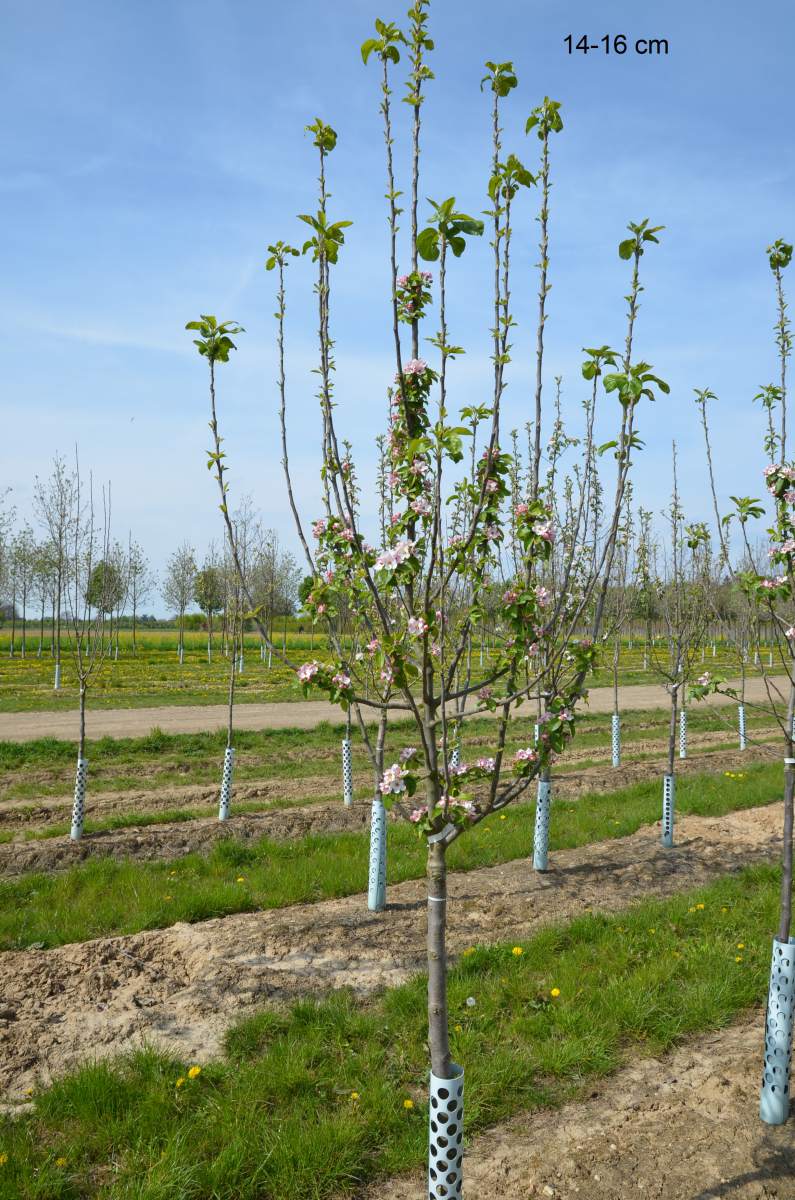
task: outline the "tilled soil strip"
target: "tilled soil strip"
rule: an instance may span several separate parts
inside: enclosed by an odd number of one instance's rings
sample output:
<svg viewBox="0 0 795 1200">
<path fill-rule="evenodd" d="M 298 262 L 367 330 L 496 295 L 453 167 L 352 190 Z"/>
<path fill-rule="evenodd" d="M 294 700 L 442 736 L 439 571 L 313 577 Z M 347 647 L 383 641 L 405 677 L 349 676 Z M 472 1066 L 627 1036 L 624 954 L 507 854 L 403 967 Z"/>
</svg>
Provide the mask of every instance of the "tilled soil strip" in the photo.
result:
<svg viewBox="0 0 795 1200">
<path fill-rule="evenodd" d="M 795 1196 L 795 1124 L 767 1127 L 757 1118 L 764 1014 L 759 1010 L 729 1028 L 693 1039 L 662 1058 L 646 1058 L 597 1084 L 589 1098 L 560 1108 L 521 1115 L 475 1138 L 464 1154 L 465 1193 L 480 1200 L 630 1200 L 793 1200 Z M 424 1175 L 419 1172 L 381 1183 L 367 1191 L 365 1200 L 414 1200 L 422 1194 Z"/>
<path fill-rule="evenodd" d="M 347 809 L 339 800 L 335 803 L 295 805 L 259 813 L 242 814 L 222 823 L 213 817 L 85 834 L 77 844 L 65 836 L 28 840 L 21 834 L 9 843 L 0 843 L 0 877 L 9 877 L 32 871 L 63 870 L 91 857 L 133 858 L 143 861 L 158 861 L 174 859 L 192 852 L 209 852 L 221 838 L 255 839 L 264 836 L 277 840 L 288 840 L 316 833 L 360 832 L 369 823 L 370 803 L 357 802 Z M 648 763 L 630 763 L 618 769 L 598 765 L 560 775 L 554 781 L 554 796 L 568 801 L 586 792 L 613 791 L 649 777 Z M 750 763 L 768 760 L 761 746 L 742 751 L 704 753 L 676 764 L 678 772 L 741 770 Z M 235 795 L 238 801 L 287 799 L 279 794 L 278 783 L 237 788 Z M 218 798 L 215 789 L 201 789 L 205 804 Z M 110 815 L 96 797 L 95 816 Z M 187 807 L 200 802 L 195 795 L 182 801 Z M 0 815 L 0 829 L 7 818 L 8 813 Z M 180 807 L 174 799 L 167 809 Z M 322 781 L 328 787 L 328 778 Z"/>
<path fill-rule="evenodd" d="M 416 880 L 390 888 L 386 913 L 368 913 L 363 895 L 231 917 L 41 951 L 8 951 L 0 961 L 0 1086 L 17 1098 L 29 1087 L 85 1060 L 151 1042 L 194 1060 L 204 1061 L 220 1053 L 224 1031 L 231 1022 L 262 1004 L 347 986 L 362 994 L 402 981 L 424 966 L 425 880 Z M 543 923 L 571 920 L 589 907 L 614 912 L 639 899 L 679 893 L 761 859 L 772 860 L 780 849 L 781 804 L 710 818 L 686 817 L 677 825 L 677 847 L 663 851 L 657 827 L 647 827 L 630 836 L 552 855 L 552 871 L 541 876 L 525 860 L 450 876 L 450 950 L 454 957 L 470 944 L 525 939 Z"/>
</svg>

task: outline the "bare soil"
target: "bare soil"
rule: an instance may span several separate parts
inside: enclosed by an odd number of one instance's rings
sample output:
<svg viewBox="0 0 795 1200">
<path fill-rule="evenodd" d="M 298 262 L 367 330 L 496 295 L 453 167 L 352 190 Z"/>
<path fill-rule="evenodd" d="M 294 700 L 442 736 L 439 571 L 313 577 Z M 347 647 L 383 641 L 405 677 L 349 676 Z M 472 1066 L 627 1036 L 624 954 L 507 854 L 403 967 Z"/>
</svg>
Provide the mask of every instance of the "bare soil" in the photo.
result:
<svg viewBox="0 0 795 1200">
<path fill-rule="evenodd" d="M 212 817 L 85 834 L 77 844 L 66 835 L 33 840 L 25 837 L 35 819 L 26 808 L 25 829 L 9 842 L 0 844 L 0 877 L 9 877 L 32 871 L 64 870 L 91 857 L 135 858 L 142 861 L 171 860 L 192 852 L 206 853 L 222 838 L 254 839 L 266 836 L 278 841 L 299 838 L 309 834 L 360 831 L 369 825 L 370 804 L 357 801 L 347 809 L 341 802 L 321 803 L 328 797 L 328 775 L 308 779 L 239 786 L 234 793 L 239 802 L 263 801 L 263 807 L 275 800 L 292 805 L 258 813 L 240 814 L 223 823 Z M 217 788 L 179 788 L 152 798 L 145 793 L 110 793 L 93 797 L 89 812 L 96 817 L 126 812 L 145 813 L 195 807 L 217 801 Z M 585 792 L 609 792 L 649 778 L 649 763 L 637 762 L 617 768 L 593 766 L 555 776 L 555 795 L 560 799 L 576 799 Z M 678 772 L 737 770 L 767 757 L 760 746 L 741 751 L 703 753 L 676 763 Z M 17 811 L 15 805 L 0 813 L 0 829 L 17 826 Z M 56 809 L 49 803 L 39 811 L 66 821 L 71 811 L 70 804 Z M 316 801 L 299 805 L 296 798 L 307 799 L 316 794 Z M 576 761 L 576 752 L 567 756 L 567 764 Z M 580 756 L 592 760 L 591 751 L 582 751 Z M 391 816 L 398 820 L 400 814 L 394 809 Z M 366 784 L 365 775 L 356 784 Z M 37 828 L 47 827 L 41 819 Z"/>
<path fill-rule="evenodd" d="M 423 967 L 426 930 L 424 879 L 390 888 L 386 913 L 368 913 L 363 896 L 229 917 L 41 951 L 31 949 L 3 954 L 0 998 L 0 1086 L 13 1097 L 92 1056 L 104 1056 L 148 1042 L 167 1047 L 192 1060 L 205 1061 L 221 1051 L 225 1028 L 257 1006 L 345 986 L 363 994 L 401 981 Z M 568 921 L 589 908 L 613 912 L 638 899 L 678 893 L 780 853 L 781 804 L 711 818 L 684 817 L 677 827 L 678 846 L 665 852 L 660 846 L 658 827 L 646 827 L 633 835 L 554 854 L 549 873 L 536 874 L 527 859 L 450 877 L 450 951 L 454 958 L 469 944 L 522 939 L 549 921 Z"/>
<path fill-rule="evenodd" d="M 556 1109 L 521 1115 L 474 1139 L 464 1152 L 465 1195 L 484 1200 L 629 1200 L 791 1200 L 795 1197 L 795 1121 L 779 1127 L 767 1127 L 757 1118 L 764 1014 L 760 1009 L 727 1029 L 694 1038 L 662 1058 L 645 1058 L 597 1084 L 588 1097 Z M 377 1185 L 366 1193 L 366 1200 L 414 1200 L 423 1193 L 424 1176 L 419 1172 Z"/>
<path fill-rule="evenodd" d="M 125 738 L 146 736 L 155 726 L 169 733 L 212 730 L 225 727 L 227 719 L 227 706 L 217 704 L 89 710 L 87 714 L 87 735 L 90 739 L 105 736 Z M 324 722 L 340 725 L 343 716 L 338 706 L 323 701 L 290 701 L 275 703 L 239 703 L 235 710 L 235 726 L 240 729 L 290 728 L 311 729 Z M 33 712 L 0 713 L 0 740 L 28 741 L 43 737 L 76 741 L 78 717 L 76 710 L 67 712 L 62 710 Z M 659 684 L 629 685 L 619 689 L 620 705 L 623 710 L 659 709 L 669 702 L 665 689 Z M 613 689 L 608 687 L 590 689 L 588 707 L 591 712 L 611 713 L 613 706 Z M 746 696 L 749 702 L 767 702 L 767 695 L 763 679 L 754 676 L 746 682 Z M 716 696 L 709 703 L 718 705 L 735 703 L 727 698 Z M 788 683 L 784 678 L 771 678 L 770 683 L 784 688 Z"/>
</svg>

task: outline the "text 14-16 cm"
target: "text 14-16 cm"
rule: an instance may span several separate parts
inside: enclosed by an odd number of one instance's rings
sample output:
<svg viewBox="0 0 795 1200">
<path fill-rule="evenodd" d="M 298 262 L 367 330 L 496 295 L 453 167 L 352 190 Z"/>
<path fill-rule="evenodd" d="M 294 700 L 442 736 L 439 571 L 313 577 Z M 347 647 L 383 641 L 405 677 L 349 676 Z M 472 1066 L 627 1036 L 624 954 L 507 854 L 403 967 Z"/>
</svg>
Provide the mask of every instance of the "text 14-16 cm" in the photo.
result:
<svg viewBox="0 0 795 1200">
<path fill-rule="evenodd" d="M 627 39 L 626 35 L 605 35 L 592 41 L 587 35 L 582 35 L 577 42 L 571 34 L 563 38 L 569 54 L 579 51 L 584 54 L 593 51 L 611 54 L 624 55 L 627 51 L 644 56 L 664 56 L 669 54 L 669 46 L 667 38 L 638 38 L 633 41 Z"/>
</svg>

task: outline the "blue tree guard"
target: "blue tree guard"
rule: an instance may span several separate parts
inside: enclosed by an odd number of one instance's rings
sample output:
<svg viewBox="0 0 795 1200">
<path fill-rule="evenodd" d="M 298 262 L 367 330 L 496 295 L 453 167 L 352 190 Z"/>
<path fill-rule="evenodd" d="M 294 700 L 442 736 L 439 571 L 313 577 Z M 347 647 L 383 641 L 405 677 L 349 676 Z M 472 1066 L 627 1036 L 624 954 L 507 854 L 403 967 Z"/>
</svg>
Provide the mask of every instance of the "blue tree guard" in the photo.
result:
<svg viewBox="0 0 795 1200">
<path fill-rule="evenodd" d="M 453 1078 L 442 1079 L 430 1072 L 429 1108 L 428 1200 L 459 1200 L 463 1195 L 463 1106 L 464 1070 L 456 1064 L 450 1063 Z"/>
<path fill-rule="evenodd" d="M 667 848 L 673 847 L 675 796 L 675 780 L 673 774 L 665 774 L 663 782 L 663 804 L 662 827 L 662 845 Z"/>
<path fill-rule="evenodd" d="M 220 795 L 218 821 L 226 821 L 229 817 L 231 798 L 234 749 L 228 745 L 225 751 Z"/>
<path fill-rule="evenodd" d="M 620 716 L 617 712 L 612 715 L 611 726 L 612 766 L 617 769 L 621 763 L 621 733 Z"/>
<path fill-rule="evenodd" d="M 71 840 L 78 841 L 82 836 L 84 824 L 85 801 L 88 761 L 84 758 L 78 757 L 77 765 L 70 834 Z"/>
<path fill-rule="evenodd" d="M 345 806 L 351 806 L 353 801 L 352 758 L 351 740 L 347 737 L 342 740 L 342 760 L 343 782 L 343 798 Z"/>
<path fill-rule="evenodd" d="M 548 853 L 551 789 L 551 782 L 539 778 L 536 807 L 533 852 L 533 867 L 539 871 L 546 871 L 548 863 Z"/>
<path fill-rule="evenodd" d="M 790 1072 L 795 1004 L 795 938 L 790 937 L 787 944 L 777 938 L 773 939 L 773 946 L 765 1030 L 763 1079 L 760 1100 L 760 1117 L 766 1124 L 777 1125 L 785 1123 L 789 1114 L 790 1090 Z"/>
<path fill-rule="evenodd" d="M 380 797 L 376 797 L 372 803 L 370 842 L 368 898 L 368 908 L 372 911 L 382 911 L 385 907 L 386 881 L 386 856 L 387 852 L 386 835 L 386 810 Z"/>
</svg>

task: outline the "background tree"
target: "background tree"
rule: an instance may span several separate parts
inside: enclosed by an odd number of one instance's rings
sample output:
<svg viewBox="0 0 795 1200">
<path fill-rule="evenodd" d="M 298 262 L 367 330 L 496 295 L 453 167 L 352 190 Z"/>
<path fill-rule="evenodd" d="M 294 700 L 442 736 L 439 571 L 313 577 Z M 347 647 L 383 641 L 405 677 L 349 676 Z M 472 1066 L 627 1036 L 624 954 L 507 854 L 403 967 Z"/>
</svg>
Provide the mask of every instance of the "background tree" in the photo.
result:
<svg viewBox="0 0 795 1200">
<path fill-rule="evenodd" d="M 66 581 L 65 566 L 67 547 L 73 537 L 74 532 L 70 524 L 78 510 L 76 496 L 78 482 L 73 471 L 59 455 L 53 459 L 52 473 L 46 481 L 36 477 L 34 488 L 34 507 L 40 522 L 46 531 L 49 544 L 49 557 L 53 565 L 53 629 L 52 650 L 55 661 L 54 689 L 59 691 L 61 684 L 61 657 L 62 603 Z"/>
<path fill-rule="evenodd" d="M 184 657 L 184 636 L 185 612 L 194 599 L 196 568 L 194 549 L 184 541 L 168 559 L 162 593 L 165 602 L 176 615 L 178 630 L 178 655 L 181 664 Z"/>
<path fill-rule="evenodd" d="M 132 652 L 134 657 L 137 652 L 136 632 L 138 611 L 140 607 L 150 596 L 156 585 L 156 579 L 150 568 L 149 562 L 141 546 L 128 535 L 127 563 L 129 594 L 129 600 L 131 609 L 132 629 Z"/>
<path fill-rule="evenodd" d="M 193 599 L 207 619 L 208 641 L 207 648 L 208 662 L 212 662 L 213 616 L 222 611 L 224 604 L 224 580 L 222 567 L 219 562 L 216 550 L 211 548 L 195 578 Z"/>
</svg>

